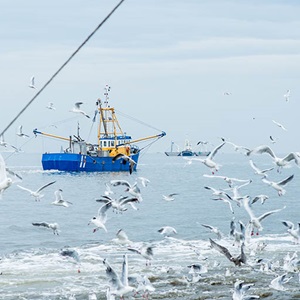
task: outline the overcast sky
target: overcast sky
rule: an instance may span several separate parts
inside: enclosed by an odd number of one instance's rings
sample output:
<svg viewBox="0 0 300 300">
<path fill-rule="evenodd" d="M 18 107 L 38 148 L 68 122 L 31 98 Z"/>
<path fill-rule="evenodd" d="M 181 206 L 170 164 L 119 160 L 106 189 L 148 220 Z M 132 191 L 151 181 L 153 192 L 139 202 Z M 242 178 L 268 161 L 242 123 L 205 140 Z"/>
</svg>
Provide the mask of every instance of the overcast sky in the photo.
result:
<svg viewBox="0 0 300 300">
<path fill-rule="evenodd" d="M 280 152 L 300 151 L 298 134 L 300 109 L 298 102 L 300 98 L 299 88 L 300 84 L 300 2 L 295 0 L 253 0 L 249 1 L 211 0 L 126 0 L 119 8 L 5 134 L 5 140 L 20 147 L 25 141 L 16 136 L 17 127 L 22 124 L 24 132 L 31 136 L 34 128 L 65 136 L 76 134 L 76 124 L 79 119 L 83 137 L 95 143 L 94 135 L 90 136 L 91 121 L 84 117 L 78 118 L 69 111 L 78 100 L 84 102 L 82 109 L 93 114 L 97 98 L 103 98 L 103 89 L 107 83 L 111 86 L 110 99 L 116 110 L 135 118 L 149 126 L 121 117 L 120 121 L 124 131 L 136 138 L 165 131 L 168 135 L 152 146 L 151 151 L 167 151 L 172 141 L 182 146 L 186 137 L 195 145 L 201 139 L 216 145 L 221 142 L 221 136 L 237 144 L 252 147 L 262 144 L 270 144 L 270 135 L 278 139 L 273 150 Z M 68 0 L 60 1 L 12 0 L 1 3 L 0 18 L 0 31 L 1 43 L 0 52 L 1 106 L 0 131 L 4 129 L 8 124 L 106 16 L 119 1 L 105 0 Z M 23 147 L 26 151 L 47 151 L 48 142 L 39 137 L 30 139 Z M 37 91 L 28 87 L 30 78 L 34 74 Z M 51 100 L 57 111 L 49 111 L 46 106 Z M 283 130 L 275 125 L 272 120 L 282 123 L 288 130 Z M 289 88 L 290 98 L 287 103 L 283 96 Z"/>
</svg>

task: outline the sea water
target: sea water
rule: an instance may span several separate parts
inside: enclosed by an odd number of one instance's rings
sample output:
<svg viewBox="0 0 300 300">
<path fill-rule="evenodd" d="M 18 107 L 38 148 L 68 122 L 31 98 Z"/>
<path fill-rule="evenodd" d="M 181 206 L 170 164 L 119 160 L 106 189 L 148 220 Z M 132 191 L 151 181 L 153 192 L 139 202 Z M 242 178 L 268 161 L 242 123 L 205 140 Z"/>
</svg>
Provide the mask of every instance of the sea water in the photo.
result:
<svg viewBox="0 0 300 300">
<path fill-rule="evenodd" d="M 210 247 L 209 238 L 227 247 L 234 257 L 240 253 L 240 248 L 229 234 L 231 220 L 249 222 L 249 216 L 243 207 L 233 202 L 234 215 L 225 202 L 212 200 L 212 192 L 203 187 L 209 186 L 221 189 L 229 189 L 225 181 L 219 178 L 209 178 L 202 175 L 212 172 L 199 161 L 190 161 L 181 157 L 168 157 L 162 153 L 148 153 L 141 155 L 137 171 L 133 173 L 70 173 L 41 170 L 40 155 L 23 153 L 15 154 L 3 153 L 7 166 L 23 177 L 22 181 L 18 180 L 4 192 L 0 201 L 0 299 L 6 300 L 25 299 L 73 299 L 88 299 L 90 293 L 95 293 L 98 299 L 106 299 L 106 292 L 109 282 L 105 271 L 104 258 L 120 275 L 124 253 L 128 253 L 129 276 L 146 275 L 156 289 L 149 294 L 149 299 L 232 299 L 232 290 L 237 279 L 255 285 L 245 294 L 254 294 L 266 299 L 300 299 L 298 268 L 287 271 L 284 261 L 287 256 L 295 255 L 299 249 L 281 221 L 288 220 L 295 223 L 299 222 L 299 190 L 300 172 L 294 163 L 279 173 L 275 169 L 268 173 L 271 180 L 278 181 L 294 173 L 294 178 L 285 188 L 287 193 L 280 197 L 274 189 L 262 182 L 249 165 L 249 158 L 239 153 L 218 153 L 215 158 L 222 166 L 216 174 L 243 179 L 252 179 L 251 183 L 240 190 L 241 194 L 253 197 L 260 194 L 267 194 L 270 198 L 263 204 L 257 202 L 251 207 L 257 217 L 268 211 L 285 207 L 282 211 L 273 214 L 262 221 L 263 229 L 259 234 L 252 236 L 245 249 L 249 265 L 237 267 L 224 256 Z M 130 207 L 121 214 L 108 209 L 107 232 L 101 229 L 93 233 L 94 226 L 88 224 L 102 204 L 95 200 L 104 194 L 106 183 L 118 179 L 126 180 L 132 184 L 137 180 L 143 200 L 135 205 L 137 210 Z M 120 245 L 113 242 L 119 229 L 123 229 L 131 241 L 130 247 L 152 246 L 154 255 L 150 265 L 144 258 L 128 250 L 128 245 Z M 279 291 L 269 287 L 271 280 L 284 273 L 294 277 L 284 285 L 285 291 Z M 20 189 L 18 185 L 34 190 L 51 181 L 57 182 L 43 190 L 44 197 L 38 202 L 26 191 Z M 201 264 L 208 269 L 203 274 L 198 282 L 189 282 L 191 264 Z M 50 204 L 55 200 L 54 191 L 61 188 L 63 198 L 73 203 L 68 207 L 61 207 Z M 266 155 L 251 157 L 261 169 L 272 166 L 271 158 Z M 33 222 L 59 223 L 59 235 L 53 234 L 52 230 L 33 226 Z M 173 226 L 178 233 L 172 237 L 166 239 L 157 230 L 164 226 Z M 274 262 L 273 271 L 264 271 L 257 263 L 257 259 L 268 259 Z M 64 257 L 60 253 L 65 247 L 78 251 L 79 263 L 70 257 Z M 222 240 L 200 224 L 207 224 L 219 228 L 223 235 Z M 112 187 L 116 197 L 127 194 L 124 186 Z M 143 293 L 125 295 L 125 299 L 143 299 Z M 137 177 L 144 177 L 150 180 L 149 186 L 143 187 Z M 173 201 L 167 201 L 161 196 L 176 193 Z"/>
</svg>

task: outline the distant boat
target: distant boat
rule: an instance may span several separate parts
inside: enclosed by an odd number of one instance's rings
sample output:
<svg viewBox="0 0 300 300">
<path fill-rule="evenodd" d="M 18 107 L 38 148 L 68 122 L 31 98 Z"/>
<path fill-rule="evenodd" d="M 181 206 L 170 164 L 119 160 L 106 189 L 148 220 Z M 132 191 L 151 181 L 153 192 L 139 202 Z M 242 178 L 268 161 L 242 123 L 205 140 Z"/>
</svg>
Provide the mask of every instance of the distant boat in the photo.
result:
<svg viewBox="0 0 300 300">
<path fill-rule="evenodd" d="M 34 129 L 33 133 L 58 139 L 68 142 L 68 147 L 60 150 L 60 152 L 51 153 L 47 152 L 42 155 L 42 165 L 44 170 L 55 170 L 71 172 L 77 172 L 81 171 L 90 172 L 107 172 L 130 171 L 130 173 L 136 169 L 138 162 L 139 155 L 141 150 L 135 143 L 151 139 L 158 139 L 166 135 L 165 132 L 155 135 L 134 140 L 121 129 L 115 113 L 115 109 L 108 104 L 108 93 L 110 89 L 107 85 L 105 94 L 106 98 L 103 105 L 99 98 L 96 103 L 97 107 L 94 119 L 99 115 L 99 121 L 96 139 L 98 143 L 91 143 L 82 139 L 79 133 L 79 125 L 77 135 L 66 137 L 57 136 L 52 134 L 42 132 Z"/>
<path fill-rule="evenodd" d="M 210 153 L 210 151 L 193 151 L 192 148 L 191 144 L 189 140 L 185 140 L 184 148 L 181 152 L 179 149 L 179 146 L 172 141 L 171 144 L 171 151 L 167 151 L 164 153 L 168 156 L 208 156 Z M 177 151 L 174 151 L 174 146 L 177 146 Z"/>
</svg>

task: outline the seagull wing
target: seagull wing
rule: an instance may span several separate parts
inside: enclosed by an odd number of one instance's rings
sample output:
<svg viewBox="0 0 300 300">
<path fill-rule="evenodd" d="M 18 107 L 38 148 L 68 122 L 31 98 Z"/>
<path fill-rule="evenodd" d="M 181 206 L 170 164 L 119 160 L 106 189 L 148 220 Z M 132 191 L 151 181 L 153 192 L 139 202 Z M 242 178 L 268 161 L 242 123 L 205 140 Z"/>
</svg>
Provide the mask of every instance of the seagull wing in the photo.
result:
<svg viewBox="0 0 300 300">
<path fill-rule="evenodd" d="M 36 222 L 31 224 L 34 226 L 40 226 L 44 227 L 49 228 L 49 223 L 45 222 Z"/>
<path fill-rule="evenodd" d="M 131 187 L 130 183 L 128 181 L 124 180 L 111 180 L 110 182 L 112 185 L 113 186 L 126 185 L 124 186 Z"/>
<path fill-rule="evenodd" d="M 231 262 L 232 260 L 232 256 L 227 248 L 226 248 L 215 242 L 211 239 L 209 239 L 212 247 L 213 248 L 218 251 L 222 254 L 226 256 Z"/>
<path fill-rule="evenodd" d="M 294 228 L 294 224 L 290 221 L 284 221 L 283 219 L 282 224 L 284 225 L 290 229 L 293 229 Z"/>
<path fill-rule="evenodd" d="M 80 105 L 84 103 L 82 102 L 76 102 L 75 105 L 76 108 L 79 109 L 80 109 Z"/>
<path fill-rule="evenodd" d="M 283 208 L 270 211 L 265 213 L 259 217 L 258 218 L 259 221 L 261 221 L 267 217 L 268 216 L 272 214 L 280 211 L 284 209 L 285 209 L 285 205 Z"/>
<path fill-rule="evenodd" d="M 55 183 L 57 181 L 53 181 L 51 182 L 50 182 L 41 187 L 36 191 L 37 193 L 41 191 L 45 188 Z"/>
<path fill-rule="evenodd" d="M 106 211 L 112 206 L 111 202 L 110 202 L 108 203 L 107 203 L 100 207 L 98 211 L 98 215 L 103 222 L 105 222 L 107 217 Z"/>
<path fill-rule="evenodd" d="M 27 188 L 23 187 L 19 185 L 16 185 L 23 190 L 30 192 L 28 193 L 33 193 L 33 191 Z"/>
<path fill-rule="evenodd" d="M 300 159 L 299 158 L 295 153 L 292 152 L 290 153 L 283 158 L 283 160 L 288 162 L 292 160 L 295 160 L 295 163 L 298 165 L 300 163 Z"/>
<path fill-rule="evenodd" d="M 106 274 L 109 279 L 109 281 L 114 288 L 117 289 L 121 287 L 122 285 L 122 284 L 118 275 L 111 267 L 106 261 L 107 260 L 103 260 L 103 263 L 106 267 Z"/>
<path fill-rule="evenodd" d="M 249 163 L 252 168 L 257 172 L 261 172 L 261 171 L 252 160 L 249 160 Z"/>
<path fill-rule="evenodd" d="M 213 159 L 213 158 L 221 147 L 226 143 L 224 142 L 222 143 L 218 146 L 212 150 L 213 151 L 209 154 L 209 158 L 212 159 Z"/>
<path fill-rule="evenodd" d="M 126 253 L 123 257 L 122 272 L 121 277 L 121 281 L 124 286 L 128 286 L 128 258 Z"/>
<path fill-rule="evenodd" d="M 287 184 L 287 183 L 293 179 L 294 175 L 292 175 L 283 180 L 279 182 L 277 182 L 277 184 L 283 186 Z"/>
</svg>

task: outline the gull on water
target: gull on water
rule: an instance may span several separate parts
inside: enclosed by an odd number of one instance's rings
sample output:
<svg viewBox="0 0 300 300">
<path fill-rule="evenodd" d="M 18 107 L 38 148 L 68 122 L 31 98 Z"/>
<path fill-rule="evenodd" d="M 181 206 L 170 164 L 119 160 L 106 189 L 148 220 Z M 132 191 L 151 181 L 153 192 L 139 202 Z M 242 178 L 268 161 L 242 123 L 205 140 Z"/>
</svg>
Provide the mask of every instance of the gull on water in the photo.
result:
<svg viewBox="0 0 300 300">
<path fill-rule="evenodd" d="M 296 244 L 300 242 L 300 223 L 298 222 L 296 226 L 290 221 L 284 221 L 286 220 L 281 221 L 283 225 L 284 225 L 288 228 L 287 231 L 294 239 Z"/>
<path fill-rule="evenodd" d="M 294 175 L 290 175 L 290 176 L 278 182 L 270 181 L 266 179 L 262 179 L 263 182 L 267 184 L 273 188 L 277 191 L 279 196 L 285 195 L 286 191 L 283 187 L 293 179 Z"/>
<path fill-rule="evenodd" d="M 57 181 L 54 181 L 50 182 L 42 186 L 36 190 L 34 191 L 19 185 L 16 185 L 20 188 L 30 193 L 30 195 L 34 197 L 35 199 L 35 201 L 40 201 L 41 198 L 45 196 L 39 192 L 43 191 L 42 190 L 51 185 L 55 183 Z"/>
<path fill-rule="evenodd" d="M 35 84 L 35 78 L 33 75 L 30 79 L 30 82 L 29 87 L 33 89 L 36 89 Z"/>
<path fill-rule="evenodd" d="M 23 127 L 21 124 L 18 128 L 18 130 L 16 134 L 20 137 L 29 137 L 29 135 L 23 133 Z"/>
<path fill-rule="evenodd" d="M 287 131 L 287 129 L 280 123 L 274 120 L 272 120 L 272 122 L 285 131 Z"/>
<path fill-rule="evenodd" d="M 54 192 L 56 200 L 50 204 L 52 204 L 58 206 L 68 207 L 70 206 L 68 205 L 73 203 L 69 201 L 63 199 L 62 193 L 62 189 L 59 189 Z"/>
<path fill-rule="evenodd" d="M 212 170 L 212 174 L 214 174 L 214 171 L 218 171 L 221 166 L 219 165 L 214 161 L 213 160 L 215 156 L 220 149 L 220 148 L 224 146 L 225 142 L 223 142 L 212 150 L 210 154 L 204 159 L 196 158 L 192 158 L 191 160 L 199 161 Z"/>
<path fill-rule="evenodd" d="M 105 264 L 106 270 L 106 274 L 109 279 L 110 287 L 110 294 L 116 296 L 120 296 L 123 300 L 123 296 L 135 291 L 136 289 L 128 284 L 128 261 L 127 254 L 126 254 L 124 255 L 123 256 L 123 260 L 121 278 L 119 276 L 115 271 L 108 263 L 105 258 L 103 261 L 104 266 Z"/>
<path fill-rule="evenodd" d="M 105 226 L 107 219 L 107 210 L 111 207 L 111 203 L 107 203 L 105 204 L 99 208 L 97 216 L 95 216 L 89 221 L 88 225 L 92 224 L 96 226 L 93 230 L 94 233 L 98 230 L 102 228 L 106 233 L 107 231 L 106 226 Z"/>
<path fill-rule="evenodd" d="M 300 165 L 300 157 L 295 152 L 291 152 L 284 157 L 282 158 L 277 157 L 274 152 L 269 146 L 265 145 L 261 145 L 251 150 L 247 153 L 248 156 L 253 153 L 256 153 L 261 154 L 265 153 L 269 154 L 272 158 L 274 162 L 278 167 L 278 173 L 282 167 L 286 167 L 290 162 L 290 161 L 294 160 L 297 165 Z"/>
<path fill-rule="evenodd" d="M 36 222 L 32 223 L 33 226 L 44 227 L 44 228 L 48 228 L 53 230 L 53 234 L 59 235 L 58 231 L 59 225 L 56 223 L 39 222 L 38 222 Z"/>
<path fill-rule="evenodd" d="M 84 111 L 80 109 L 80 106 L 84 103 L 82 102 L 76 102 L 74 107 L 69 111 L 71 112 L 78 113 L 83 115 L 87 117 L 88 118 L 90 118 L 90 116 L 85 113 L 87 112 L 84 112 Z"/>
<path fill-rule="evenodd" d="M 249 160 L 249 163 L 253 170 L 255 171 L 254 174 L 261 176 L 264 178 L 268 177 L 269 176 L 265 173 L 274 169 L 274 167 L 265 169 L 262 170 L 257 167 L 255 163 L 251 160 Z"/>
</svg>

